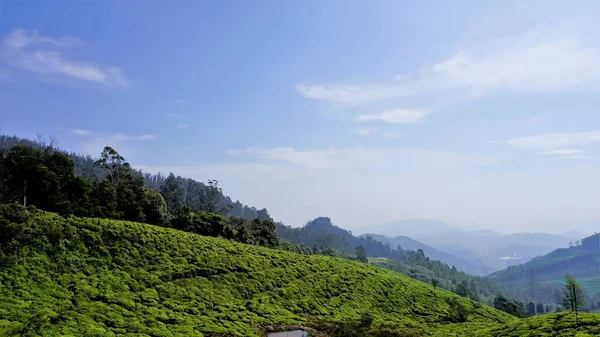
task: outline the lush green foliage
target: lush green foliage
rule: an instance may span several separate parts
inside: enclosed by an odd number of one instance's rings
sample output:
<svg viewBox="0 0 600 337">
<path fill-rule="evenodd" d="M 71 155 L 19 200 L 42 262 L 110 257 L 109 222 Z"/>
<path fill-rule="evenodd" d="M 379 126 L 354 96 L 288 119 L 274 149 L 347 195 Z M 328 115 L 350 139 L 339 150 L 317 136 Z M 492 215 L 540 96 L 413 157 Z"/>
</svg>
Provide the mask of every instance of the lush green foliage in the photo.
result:
<svg viewBox="0 0 600 337">
<path fill-rule="evenodd" d="M 548 337 L 561 336 L 590 337 L 600 335 L 600 315 L 596 314 L 579 314 L 579 326 L 576 327 L 575 314 L 559 313 L 557 314 L 549 314 L 518 320 L 514 320 L 487 330 L 481 330 L 476 332 L 473 336 L 488 337 Z"/>
<path fill-rule="evenodd" d="M 391 271 L 344 259 L 321 256 L 306 256 L 183 232 L 178 230 L 122 221 L 74 218 L 64 218 L 54 214 L 31 210 L 27 212 L 13 206 L 2 206 L 0 230 L 3 234 L 0 277 L 0 335 L 54 336 L 59 335 L 107 336 L 125 334 L 133 336 L 189 336 L 220 333 L 242 336 L 257 335 L 257 325 L 302 323 L 316 327 L 328 325 L 332 329 L 359 321 L 367 313 L 374 319 L 368 328 L 363 328 L 365 336 L 382 336 L 379 332 L 388 330 L 390 336 L 403 336 L 403 332 L 410 331 L 414 336 L 451 329 L 467 330 L 490 328 L 494 323 L 510 321 L 509 316 L 490 308 Z M 454 322 L 465 321 L 463 328 L 455 327 Z"/>
</svg>

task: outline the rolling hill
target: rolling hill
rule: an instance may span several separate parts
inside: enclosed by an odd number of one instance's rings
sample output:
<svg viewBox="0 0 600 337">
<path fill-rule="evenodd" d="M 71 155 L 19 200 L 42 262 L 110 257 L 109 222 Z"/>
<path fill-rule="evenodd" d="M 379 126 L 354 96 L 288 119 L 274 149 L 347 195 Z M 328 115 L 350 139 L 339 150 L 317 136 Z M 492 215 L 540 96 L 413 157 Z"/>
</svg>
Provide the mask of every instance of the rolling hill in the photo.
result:
<svg viewBox="0 0 600 337">
<path fill-rule="evenodd" d="M 487 328 L 514 319 L 504 313 L 439 289 L 434 291 L 431 286 L 392 271 L 345 259 L 322 256 L 309 256 L 237 243 L 160 227 L 124 221 L 64 217 L 31 209 L 25 216 L 3 215 L 0 219 L 2 242 L 0 281 L 0 335 L 45 336 L 69 335 L 102 336 L 128 335 L 135 336 L 257 336 L 264 326 L 300 324 L 327 331 L 338 329 L 368 314 L 370 324 L 364 335 L 375 336 L 374 331 L 389 331 L 389 336 L 420 336 L 426 333 L 440 333 L 446 329 L 470 330 Z M 458 307 L 467 314 L 466 322 L 459 324 L 455 313 Z"/>
<path fill-rule="evenodd" d="M 528 336 L 551 336 L 575 331 L 570 314 L 546 315 L 529 320 L 518 319 L 481 304 L 388 270 L 346 259 L 323 256 L 309 256 L 229 241 L 161 227 L 125 221 L 70 217 L 66 218 L 31 208 L 25 213 L 3 208 L 0 214 L 0 265 L 0 336 L 258 336 L 267 331 L 302 328 L 326 336 L 414 336 L 527 336 L 522 331 L 538 331 Z M 583 315 L 579 337 L 598 332 L 599 315 Z"/>
<path fill-rule="evenodd" d="M 596 302 L 600 301 L 600 234 L 595 234 L 580 241 L 579 245 L 575 245 L 569 248 L 561 248 L 543 256 L 538 257 L 524 264 L 513 266 L 489 275 L 493 280 L 502 285 L 519 291 L 538 301 L 554 302 L 554 292 L 560 288 L 565 274 L 570 274 L 581 282 L 589 301 Z"/>
<path fill-rule="evenodd" d="M 420 249 L 423 250 L 424 254 L 433 260 L 438 260 L 450 266 L 454 266 L 459 270 L 472 275 L 481 276 L 486 275 L 496 270 L 495 268 L 481 264 L 476 264 L 448 253 L 439 250 L 420 242 L 405 236 L 399 236 L 391 238 L 382 235 L 370 234 L 364 234 L 360 237 L 370 237 L 375 240 L 390 244 L 393 247 L 400 246 L 402 249 L 416 251 Z"/>
</svg>

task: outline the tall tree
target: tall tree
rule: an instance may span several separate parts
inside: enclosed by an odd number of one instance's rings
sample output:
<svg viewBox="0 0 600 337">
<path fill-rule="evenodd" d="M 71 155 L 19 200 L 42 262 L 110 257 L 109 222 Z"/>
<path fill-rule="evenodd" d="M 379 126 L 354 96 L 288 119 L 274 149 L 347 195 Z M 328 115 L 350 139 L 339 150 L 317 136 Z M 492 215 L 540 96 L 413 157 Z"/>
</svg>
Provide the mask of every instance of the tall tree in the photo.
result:
<svg viewBox="0 0 600 337">
<path fill-rule="evenodd" d="M 167 210 L 170 215 L 174 216 L 176 212 L 184 203 L 184 191 L 179 183 L 173 173 L 170 173 L 161 187 L 160 192 L 166 202 L 167 206 Z"/>
<path fill-rule="evenodd" d="M 107 171 L 107 177 L 115 186 L 118 185 L 119 181 L 120 174 L 126 161 L 116 150 L 109 146 L 106 146 L 103 150 L 100 157 L 96 162 L 97 165 Z"/>
<path fill-rule="evenodd" d="M 7 170 L 5 168 L 5 157 L 4 153 L 1 149 L 0 152 L 0 201 L 3 201 L 6 196 L 7 196 L 7 192 L 6 181 L 8 174 Z"/>
<path fill-rule="evenodd" d="M 268 247 L 277 247 L 279 244 L 279 240 L 276 231 L 276 227 L 274 221 L 268 220 L 263 221 L 256 219 L 252 221 L 250 228 L 251 235 L 253 236 L 255 244 Z"/>
<path fill-rule="evenodd" d="M 431 283 L 434 289 L 435 290 L 439 284 L 439 279 L 435 278 L 432 278 L 431 281 Z"/>
<path fill-rule="evenodd" d="M 565 284 L 559 296 L 558 301 L 562 306 L 571 311 L 575 313 L 576 317 L 576 325 L 578 325 L 578 310 L 584 308 L 586 304 L 585 297 L 582 289 L 580 285 L 573 276 L 567 275 L 564 280 Z"/>
<path fill-rule="evenodd" d="M 162 195 L 158 191 L 150 189 L 144 189 L 144 209 L 145 219 L 147 223 L 156 225 L 163 226 L 167 223 L 168 215 L 167 209 L 167 205 Z"/>
<path fill-rule="evenodd" d="M 361 261 L 359 262 L 367 263 L 368 261 L 368 257 L 365 248 L 362 246 L 358 246 L 356 247 L 355 248 L 355 252 L 356 260 Z"/>
<path fill-rule="evenodd" d="M 223 196 L 222 191 L 218 184 L 218 180 L 209 180 L 201 196 L 201 209 L 206 212 L 211 213 L 226 215 L 228 212 L 228 208 L 222 201 Z"/>
<path fill-rule="evenodd" d="M 538 314 L 542 314 L 546 311 L 545 310 L 543 303 L 537 303 L 536 308 L 537 315 Z"/>
<path fill-rule="evenodd" d="M 531 317 L 536 315 L 536 306 L 534 302 L 529 302 L 527 305 L 527 316 Z"/>
<path fill-rule="evenodd" d="M 95 164 L 107 171 L 106 180 L 116 192 L 116 217 L 131 221 L 145 221 L 143 209 L 144 191 L 144 181 L 142 176 L 136 173 L 119 153 L 111 147 L 106 146 L 102 152 L 100 158 Z"/>
</svg>

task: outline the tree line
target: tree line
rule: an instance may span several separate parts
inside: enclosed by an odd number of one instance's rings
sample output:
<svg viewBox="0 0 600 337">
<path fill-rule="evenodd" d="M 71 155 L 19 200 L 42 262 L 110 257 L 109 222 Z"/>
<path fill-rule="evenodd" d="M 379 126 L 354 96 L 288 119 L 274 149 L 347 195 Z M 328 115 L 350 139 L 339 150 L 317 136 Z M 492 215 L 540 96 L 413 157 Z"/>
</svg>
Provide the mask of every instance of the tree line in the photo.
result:
<svg viewBox="0 0 600 337">
<path fill-rule="evenodd" d="M 156 174 L 151 174 L 131 167 L 131 173 L 140 176 L 143 180 L 143 186 L 148 189 L 160 191 L 162 186 L 164 186 L 167 180 L 175 181 L 181 188 L 186 205 L 194 211 L 199 211 L 205 209 L 201 203 L 204 193 L 212 194 L 213 199 L 218 200 L 218 205 L 226 209 L 226 215 L 252 219 L 258 218 L 262 220 L 272 219 L 265 208 L 259 209 L 244 204 L 239 201 L 233 201 L 230 197 L 223 194 L 221 190 L 211 189 L 210 182 L 206 183 L 183 177 L 170 174 L 166 176 L 160 173 Z M 82 155 L 75 153 L 69 153 L 59 150 L 57 141 L 52 138 L 47 140 L 43 136 L 39 135 L 37 140 L 26 139 L 14 136 L 0 135 L 0 152 L 8 153 L 14 147 L 20 145 L 26 146 L 46 152 L 62 152 L 72 161 L 74 169 L 75 175 L 86 179 L 92 182 L 104 179 L 106 175 L 106 170 L 97 165 L 97 159 L 89 155 Z M 170 199 L 166 201 L 169 208 L 176 209 L 170 202 L 178 200 Z M 218 182 L 212 180 L 213 185 Z"/>
<path fill-rule="evenodd" d="M 279 244 L 274 223 L 266 213 L 262 218 L 248 219 L 226 215 L 229 209 L 222 201 L 222 191 L 216 180 L 210 180 L 204 189 L 199 192 L 196 199 L 185 200 L 183 191 L 173 174 L 166 178 L 164 183 L 158 191 L 144 186 L 144 178 L 131 168 L 128 162 L 113 148 L 105 147 L 95 164 L 102 178 L 76 176 L 73 161 L 64 153 L 51 148 L 39 149 L 24 145 L 13 146 L 6 154 L 0 150 L 0 202 L 5 203 L 20 203 L 60 214 L 64 216 L 96 217 L 149 223 L 155 225 L 174 228 L 204 235 L 227 238 L 241 242 L 276 248 Z"/>
</svg>

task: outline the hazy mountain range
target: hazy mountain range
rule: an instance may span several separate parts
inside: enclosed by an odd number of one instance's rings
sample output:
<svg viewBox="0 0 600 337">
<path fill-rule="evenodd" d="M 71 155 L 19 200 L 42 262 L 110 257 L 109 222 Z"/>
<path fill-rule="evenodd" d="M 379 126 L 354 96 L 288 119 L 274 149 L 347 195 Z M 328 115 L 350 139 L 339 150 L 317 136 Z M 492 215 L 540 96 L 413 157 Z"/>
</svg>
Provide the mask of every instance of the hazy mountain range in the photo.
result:
<svg viewBox="0 0 600 337">
<path fill-rule="evenodd" d="M 483 276 L 495 271 L 497 269 L 486 265 L 480 261 L 470 261 L 452 254 L 444 252 L 420 242 L 405 236 L 399 236 L 392 238 L 381 235 L 373 234 L 364 234 L 359 237 L 370 237 L 375 240 L 390 244 L 392 248 L 399 246 L 403 249 L 415 251 L 421 249 L 426 256 L 433 260 L 438 260 L 450 266 L 455 266 L 457 269 L 473 275 Z"/>
<path fill-rule="evenodd" d="M 379 235 L 387 238 L 388 242 L 395 244 L 396 240 L 403 248 L 412 249 L 403 245 L 419 247 L 426 253 L 430 252 L 440 257 L 435 258 L 448 264 L 445 260 L 456 261 L 465 261 L 480 267 L 484 270 L 488 269 L 495 270 L 502 269 L 512 265 L 524 263 L 538 256 L 546 254 L 558 248 L 564 248 L 587 236 L 586 234 L 572 231 L 561 234 L 537 233 L 522 233 L 504 234 L 489 230 L 466 230 L 436 219 L 407 219 L 364 228 L 372 236 Z M 443 252 L 447 255 L 439 255 Z"/>
</svg>

